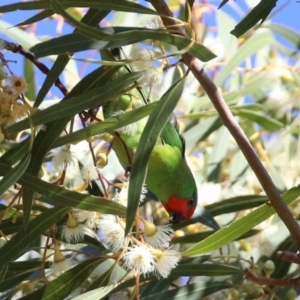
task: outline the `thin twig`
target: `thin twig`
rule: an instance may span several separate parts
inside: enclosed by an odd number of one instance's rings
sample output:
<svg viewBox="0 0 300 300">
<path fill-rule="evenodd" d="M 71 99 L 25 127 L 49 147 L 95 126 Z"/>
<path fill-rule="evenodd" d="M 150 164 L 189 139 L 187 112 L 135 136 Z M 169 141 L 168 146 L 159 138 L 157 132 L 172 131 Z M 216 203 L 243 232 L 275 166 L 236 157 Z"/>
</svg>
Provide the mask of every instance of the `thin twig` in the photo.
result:
<svg viewBox="0 0 300 300">
<path fill-rule="evenodd" d="M 300 285 L 300 276 L 290 279 L 278 279 L 262 277 L 259 277 L 255 275 L 248 270 L 246 269 L 244 272 L 246 279 L 250 280 L 257 283 L 261 285 L 265 285 L 284 286 L 296 286 Z"/>
<path fill-rule="evenodd" d="M 277 213 L 288 229 L 296 245 L 298 250 L 300 250 L 300 229 L 290 210 L 289 209 L 282 199 L 270 176 L 257 156 L 247 137 L 232 114 L 224 99 L 213 82 L 205 72 L 200 61 L 191 55 L 186 53 L 181 56 L 183 61 L 194 75 L 212 102 L 219 114 L 224 124 L 228 129 L 247 160 L 252 169 Z M 163 24 L 167 27 L 175 24 L 174 18 L 172 20 L 173 15 L 166 3 L 162 0 L 148 0 L 162 17 Z"/>
<path fill-rule="evenodd" d="M 276 256 L 282 259 L 283 260 L 284 260 L 295 263 L 299 265 L 300 265 L 300 259 L 299 252 L 297 253 L 292 252 L 288 251 L 278 251 L 276 254 Z"/>
<path fill-rule="evenodd" d="M 34 64 L 43 74 L 47 75 L 50 71 L 48 67 L 35 57 L 33 53 L 30 52 L 25 50 L 22 46 L 17 44 L 5 41 L 5 49 L 14 53 L 19 53 Z M 54 83 L 56 87 L 58 87 L 62 94 L 66 96 L 68 93 L 68 91 L 62 83 L 59 78 L 57 78 Z"/>
</svg>

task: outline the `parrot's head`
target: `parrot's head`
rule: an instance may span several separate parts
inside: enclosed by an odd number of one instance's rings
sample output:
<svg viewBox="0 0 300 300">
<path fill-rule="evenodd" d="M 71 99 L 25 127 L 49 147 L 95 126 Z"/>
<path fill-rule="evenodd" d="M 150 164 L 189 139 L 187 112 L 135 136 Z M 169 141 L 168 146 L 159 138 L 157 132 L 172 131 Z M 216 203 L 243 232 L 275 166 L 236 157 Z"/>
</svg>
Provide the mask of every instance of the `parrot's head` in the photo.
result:
<svg viewBox="0 0 300 300">
<path fill-rule="evenodd" d="M 197 195 L 193 195 L 187 198 L 179 198 L 176 196 L 172 196 L 168 201 L 168 202 L 163 204 L 165 208 L 172 217 L 172 223 L 179 223 L 190 218 L 193 214 L 196 208 L 197 204 Z"/>
</svg>

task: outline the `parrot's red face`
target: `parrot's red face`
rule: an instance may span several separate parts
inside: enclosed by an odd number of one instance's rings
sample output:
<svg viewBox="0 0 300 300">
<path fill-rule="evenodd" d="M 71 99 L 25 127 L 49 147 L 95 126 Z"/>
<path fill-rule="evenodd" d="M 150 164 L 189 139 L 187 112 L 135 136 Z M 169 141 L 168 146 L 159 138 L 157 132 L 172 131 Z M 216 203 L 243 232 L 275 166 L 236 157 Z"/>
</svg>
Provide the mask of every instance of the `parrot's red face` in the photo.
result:
<svg viewBox="0 0 300 300">
<path fill-rule="evenodd" d="M 196 198 L 192 197 L 187 199 L 181 199 L 176 196 L 172 196 L 169 200 L 168 202 L 163 204 L 168 213 L 173 216 L 172 221 L 174 223 L 178 223 L 188 219 L 192 216 L 195 210 L 197 203 Z"/>
</svg>

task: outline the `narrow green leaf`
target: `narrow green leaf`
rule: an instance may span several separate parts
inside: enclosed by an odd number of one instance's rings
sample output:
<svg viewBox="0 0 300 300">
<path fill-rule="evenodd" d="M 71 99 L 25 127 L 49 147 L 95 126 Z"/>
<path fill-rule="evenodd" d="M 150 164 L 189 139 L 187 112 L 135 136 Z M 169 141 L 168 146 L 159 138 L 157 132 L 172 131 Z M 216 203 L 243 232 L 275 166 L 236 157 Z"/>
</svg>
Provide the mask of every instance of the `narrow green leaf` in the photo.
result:
<svg viewBox="0 0 300 300">
<path fill-rule="evenodd" d="M 27 270 L 29 271 L 25 271 L 11 274 L 7 274 L 6 278 L 0 283 L 0 292 L 4 292 L 16 287 L 17 286 L 23 281 L 29 277 L 34 271 L 32 270 Z"/>
<path fill-rule="evenodd" d="M 272 45 L 274 42 L 274 38 L 270 31 L 264 31 L 255 34 L 248 39 L 238 50 L 235 56 L 230 59 L 226 64 L 222 70 L 222 71 L 217 74 L 214 81 L 217 86 L 221 86 L 226 79 L 230 76 L 234 69 L 240 65 L 246 58 L 252 55 L 257 53 L 258 51 L 264 47 Z"/>
<path fill-rule="evenodd" d="M 215 182 L 219 182 L 219 169 L 220 165 L 224 159 L 227 154 L 227 151 L 230 139 L 230 134 L 228 130 L 225 126 L 220 127 L 216 133 L 216 135 L 215 144 L 209 156 L 208 160 L 208 164 L 206 172 L 209 181 Z"/>
<path fill-rule="evenodd" d="M 20 158 L 21 157 L 25 154 L 24 153 L 28 152 L 30 141 L 30 137 L 28 137 L 28 138 L 17 144 L 14 144 L 14 147 L 5 153 L 0 158 L 0 162 L 1 162 L 10 166 L 11 166 L 18 162 Z"/>
<path fill-rule="evenodd" d="M 98 257 L 94 258 L 88 259 L 77 265 L 64 273 L 52 281 L 47 284 L 42 288 L 20 299 L 24 300 L 29 299 L 33 299 L 37 300 L 41 299 L 45 300 L 60 299 L 65 299 L 68 295 L 82 284 L 90 274 L 104 259 Z"/>
<path fill-rule="evenodd" d="M 18 181 L 18 180 L 22 175 L 25 171 L 30 161 L 30 157 L 31 157 L 30 153 L 26 153 L 28 154 L 24 157 L 20 157 L 20 161 L 17 166 L 16 166 L 9 171 L 0 181 L 0 195 L 3 195 L 8 188 Z"/>
<path fill-rule="evenodd" d="M 54 54 L 64 54 L 68 52 L 74 53 L 91 49 L 99 49 L 99 50 L 111 48 L 117 48 L 123 46 L 127 44 L 138 42 L 138 39 L 134 38 L 130 40 L 124 41 L 125 40 L 119 41 L 107 41 L 92 39 L 81 34 L 77 32 L 70 34 L 59 37 L 46 41 L 37 44 L 30 48 L 30 51 L 34 53 L 36 57 L 43 57 L 48 56 Z"/>
<path fill-rule="evenodd" d="M 235 27 L 230 33 L 237 37 L 238 38 L 254 26 L 255 26 L 260 20 L 262 24 L 264 21 L 268 16 L 274 7 L 276 6 L 277 0 L 261 0 L 259 4 L 255 6 L 245 18 L 237 25 Z"/>
<path fill-rule="evenodd" d="M 151 104 L 129 111 L 117 116 L 113 116 L 109 118 L 102 122 L 95 124 L 93 124 L 83 129 L 77 131 L 68 135 L 61 137 L 54 142 L 53 147 L 58 147 L 64 145 L 68 143 L 75 143 L 79 141 L 84 140 L 90 137 L 115 130 L 122 127 L 133 123 L 149 115 L 153 110 L 157 103 L 151 103 Z"/>
<path fill-rule="evenodd" d="M 52 86 L 56 81 L 61 73 L 65 68 L 70 59 L 68 55 L 64 54 L 60 54 L 57 58 L 54 64 L 50 70 L 49 71 L 44 81 L 42 86 L 39 90 L 38 94 L 34 103 L 34 106 L 37 107 L 41 104 L 47 94 Z"/>
<path fill-rule="evenodd" d="M 26 173 L 24 173 L 18 181 L 20 184 L 28 189 L 51 198 L 54 203 L 61 205 L 75 207 L 85 210 L 103 212 L 101 213 L 113 214 L 123 216 L 125 215 L 126 209 L 125 207 L 115 202 L 109 200 L 105 198 L 95 197 L 90 196 L 71 191 L 44 181 Z M 3 176 L 12 169 L 10 167 L 0 162 L 0 175 Z M 43 201 L 42 197 L 39 201 Z"/>
<path fill-rule="evenodd" d="M 41 267 L 42 263 L 42 261 L 34 259 L 29 259 L 31 260 L 21 261 L 17 261 L 9 262 L 8 265 L 8 271 L 11 272 L 20 272 L 38 268 Z M 49 268 L 51 264 L 50 262 L 46 261 L 45 264 L 45 268 Z"/>
<path fill-rule="evenodd" d="M 191 243 L 197 243 L 205 239 L 215 233 L 217 231 L 210 230 L 208 231 L 204 231 L 197 233 L 191 234 L 187 234 L 183 236 L 179 237 L 176 237 L 172 239 L 172 243 L 176 244 Z M 257 230 L 251 229 L 253 230 L 250 230 L 236 239 L 237 240 L 244 239 L 252 236 L 260 232 L 261 231 Z"/>
<path fill-rule="evenodd" d="M 126 225 L 125 234 L 128 234 L 135 219 L 137 209 L 139 204 L 142 187 L 145 179 L 147 168 L 147 163 L 158 137 L 168 120 L 176 105 L 180 98 L 184 84 L 184 78 L 182 78 L 168 89 L 168 90 L 162 97 L 153 110 L 150 116 L 142 134 L 134 157 L 128 194 L 128 205 L 126 217 Z"/>
<path fill-rule="evenodd" d="M 22 229 L 24 225 L 23 222 L 23 217 L 17 217 L 14 221 L 12 218 L 8 218 L 4 220 L 2 220 L 1 225 L 1 230 L 6 236 L 9 235 L 13 234 L 17 232 Z"/>
<path fill-rule="evenodd" d="M 240 269 L 232 266 L 219 264 L 215 263 L 204 263 L 202 264 L 183 264 L 178 266 L 171 272 L 170 277 L 192 276 L 207 276 L 211 277 L 216 276 L 225 276 L 242 273 L 244 271 Z"/>
<path fill-rule="evenodd" d="M 222 0 L 222 1 L 218 7 L 218 9 L 222 8 L 229 0 Z"/>
<path fill-rule="evenodd" d="M 99 288 L 85 293 L 73 298 L 73 300 L 100 300 L 102 299 L 109 294 L 112 290 L 116 288 L 117 284 L 113 285 L 111 285 Z"/>
<path fill-rule="evenodd" d="M 22 229 L 16 234 L 5 244 L 0 248 L 0 268 L 6 264 L 10 261 L 15 259 L 18 255 L 21 252 L 36 238 L 45 231 L 58 221 L 69 211 L 70 207 L 60 207 L 49 208 L 46 212 L 42 213 L 30 221 L 26 229 Z"/>
<path fill-rule="evenodd" d="M 141 41 L 150 39 L 157 40 L 176 46 L 180 50 L 187 50 L 184 52 L 188 52 L 199 59 L 205 62 L 212 59 L 216 57 L 210 50 L 197 42 L 183 36 L 175 35 L 169 33 L 168 31 L 159 29 L 160 30 L 151 30 L 144 28 L 116 27 L 112 27 L 111 30 L 115 31 L 114 34 L 109 35 L 104 39 L 111 41 L 120 41 L 124 40 L 127 41 L 133 38 L 139 39 L 136 41 Z"/>
<path fill-rule="evenodd" d="M 266 204 L 244 216 L 218 231 L 204 240 L 198 243 L 187 250 L 182 254 L 185 256 L 190 256 L 197 255 L 211 251 L 217 249 L 241 236 L 243 234 L 262 222 L 274 214 L 275 211 L 270 204 Z M 293 188 L 283 194 L 282 197 L 286 204 L 290 203 L 300 196 L 300 186 Z"/>
<path fill-rule="evenodd" d="M 56 80 L 60 75 L 65 68 L 68 63 L 70 59 L 70 52 L 67 56 L 65 53 L 60 55 L 56 60 L 53 66 L 50 70 L 39 92 L 34 105 L 38 107 Z M 108 11 L 104 11 L 96 9 L 89 9 L 82 19 L 81 22 L 88 25 L 93 26 L 97 26 L 100 22 L 108 13 Z M 81 80 L 85 82 L 88 78 L 90 82 L 93 75 L 94 71 Z M 100 67 L 99 70 L 103 71 Z"/>
<path fill-rule="evenodd" d="M 233 285 L 228 283 L 222 282 L 198 282 L 179 287 L 174 289 L 156 293 L 151 295 L 148 295 L 141 297 L 141 300 L 188 300 L 198 300 L 204 297 L 214 293 L 223 289 L 227 289 L 233 287 Z"/>
<path fill-rule="evenodd" d="M 52 0 L 50 3 L 51 8 L 53 9 L 55 13 L 59 14 L 72 25 L 82 34 L 91 38 L 97 39 L 101 39 L 106 37 L 108 35 L 103 32 L 97 29 L 87 25 L 79 21 L 78 21 L 69 14 L 68 13 L 62 6 L 59 1 L 55 0 Z"/>
<path fill-rule="evenodd" d="M 110 277 L 111 277 L 114 266 L 113 266 L 108 270 L 106 271 L 96 279 L 92 282 L 88 289 L 88 291 L 90 291 L 95 290 L 95 289 L 100 287 L 107 286 L 109 285 Z"/>
<path fill-rule="evenodd" d="M 65 0 L 61 2 L 62 7 L 66 8 L 71 7 L 81 7 L 100 8 L 109 11 L 114 10 L 119 11 L 140 13 L 149 14 L 157 14 L 157 12 L 153 10 L 136 3 L 130 1 L 122 0 L 123 1 L 115 0 Z M 0 6 L 0 11 L 1 13 L 19 10 L 28 10 L 47 9 L 51 9 L 51 2 L 45 1 L 39 2 L 33 1 L 35 2 L 22 2 L 6 5 Z"/>
<path fill-rule="evenodd" d="M 87 37 L 78 33 L 71 34 L 46 41 L 36 45 L 30 49 L 38 57 L 47 56 L 53 54 L 61 54 L 67 52 L 77 52 L 89 49 L 102 49 L 115 48 L 149 39 L 158 40 L 175 46 L 181 50 L 185 49 L 186 51 L 203 61 L 207 61 L 214 58 L 215 56 L 211 51 L 202 45 L 186 37 L 173 34 L 171 34 L 167 31 L 163 29 L 156 30 L 136 27 L 107 27 L 96 30 L 105 34 L 106 34 L 105 40 L 100 40 Z"/>
<path fill-rule="evenodd" d="M 21 22 L 16 25 L 14 25 L 18 27 L 31 24 L 36 23 L 40 21 L 48 18 L 54 14 L 54 11 L 51 9 L 46 9 L 38 13 L 32 17 L 29 18 L 24 21 Z M 1 6 L 0 8 L 1 10 Z"/>
<path fill-rule="evenodd" d="M 0 287 L 1 285 L 1 284 L 3 281 L 6 275 L 8 267 L 8 265 L 5 265 L 1 268 L 0 273 Z"/>
<path fill-rule="evenodd" d="M 299 33 L 296 31 L 284 26 L 276 24 L 267 24 L 262 27 L 264 27 L 269 28 L 271 31 L 276 33 L 280 35 L 285 39 L 291 43 L 298 49 L 300 48 L 300 40 Z"/>
<path fill-rule="evenodd" d="M 2 13 L 14 11 L 19 10 L 32 10 L 41 9 L 50 8 L 49 4 L 45 2 L 39 2 L 33 1 L 35 2 L 22 2 L 11 4 L 0 6 L 0 12 Z"/>
<path fill-rule="evenodd" d="M 172 278 L 168 277 L 168 278 L 157 280 L 158 279 L 154 279 L 146 283 L 140 287 L 140 297 L 142 298 L 149 295 L 159 293 L 157 292 L 161 293 L 167 290 L 169 290 L 170 286 L 174 280 L 174 278 Z"/>
<path fill-rule="evenodd" d="M 221 215 L 228 213 L 236 212 L 239 211 L 256 207 L 265 204 L 268 200 L 269 199 L 265 196 L 251 195 L 247 195 L 243 196 L 238 196 L 233 198 L 225 199 L 219 202 L 214 203 L 206 206 L 205 208 L 214 216 Z"/>
<path fill-rule="evenodd" d="M 273 132 L 277 131 L 282 129 L 285 125 L 279 121 L 273 118 L 267 116 L 262 112 L 256 112 L 251 110 L 243 109 L 233 110 L 233 114 L 247 119 L 251 121 L 252 122 L 256 123 L 268 131 Z"/>
<path fill-rule="evenodd" d="M 34 66 L 31 61 L 27 60 L 24 60 L 24 73 L 26 82 L 29 83 L 27 88 L 25 92 L 25 96 L 31 101 L 32 101 L 35 99 L 36 95 L 35 85 L 35 81 Z"/>
</svg>

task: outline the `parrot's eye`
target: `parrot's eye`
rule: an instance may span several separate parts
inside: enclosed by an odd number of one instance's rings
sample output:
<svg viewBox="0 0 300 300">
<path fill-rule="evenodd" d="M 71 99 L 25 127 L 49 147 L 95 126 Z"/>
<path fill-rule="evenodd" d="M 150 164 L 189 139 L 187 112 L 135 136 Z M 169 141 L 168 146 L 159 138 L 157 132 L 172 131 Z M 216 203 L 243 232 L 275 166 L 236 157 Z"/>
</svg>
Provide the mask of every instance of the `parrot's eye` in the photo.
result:
<svg viewBox="0 0 300 300">
<path fill-rule="evenodd" d="M 187 205 L 190 207 L 194 207 L 196 202 L 194 197 L 192 197 L 188 199 Z"/>
</svg>

